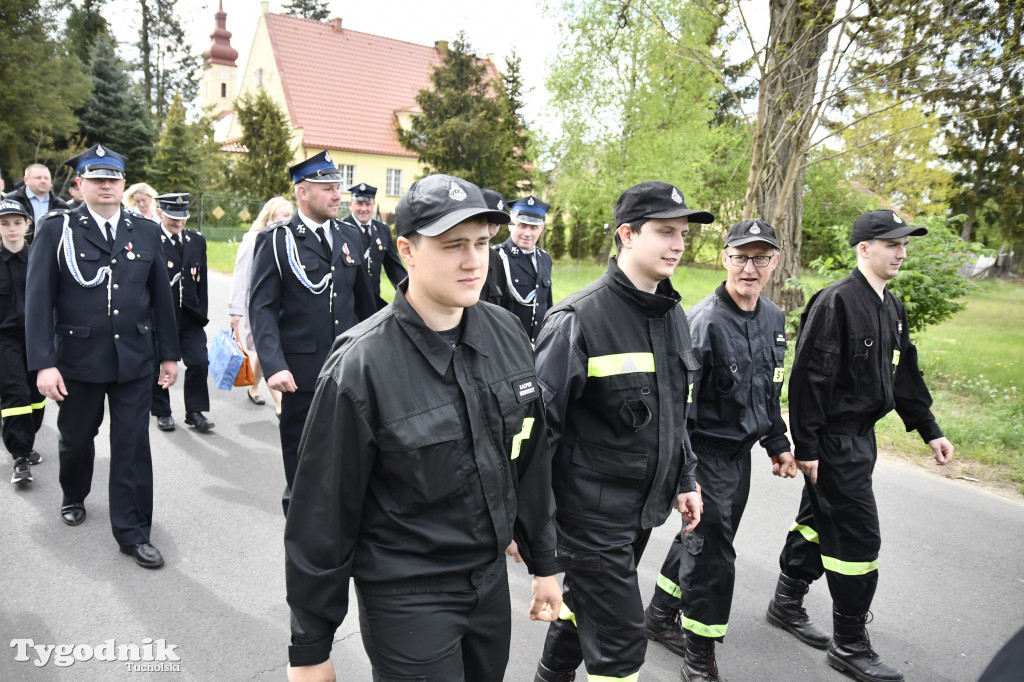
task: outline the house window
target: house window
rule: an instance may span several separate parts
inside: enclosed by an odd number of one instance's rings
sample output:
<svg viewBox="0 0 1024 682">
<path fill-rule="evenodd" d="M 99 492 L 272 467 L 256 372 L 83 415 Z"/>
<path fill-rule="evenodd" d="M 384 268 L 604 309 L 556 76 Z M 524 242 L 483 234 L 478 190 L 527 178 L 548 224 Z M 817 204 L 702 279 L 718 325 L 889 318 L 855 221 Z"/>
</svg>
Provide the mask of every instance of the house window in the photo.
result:
<svg viewBox="0 0 1024 682">
<path fill-rule="evenodd" d="M 256 79 L 256 86 L 262 86 L 263 82 L 263 76 L 264 72 L 262 68 L 258 68 L 255 73 Z"/>
<path fill-rule="evenodd" d="M 343 192 L 354 184 L 354 165 L 340 165 L 338 169 L 341 176 L 341 186 Z"/>
<path fill-rule="evenodd" d="M 386 192 L 388 196 L 400 196 L 402 192 L 402 171 L 398 169 L 387 169 L 387 181 Z"/>
<path fill-rule="evenodd" d="M 225 83 L 221 83 L 221 95 L 219 95 L 223 98 L 227 98 L 227 84 Z"/>
</svg>

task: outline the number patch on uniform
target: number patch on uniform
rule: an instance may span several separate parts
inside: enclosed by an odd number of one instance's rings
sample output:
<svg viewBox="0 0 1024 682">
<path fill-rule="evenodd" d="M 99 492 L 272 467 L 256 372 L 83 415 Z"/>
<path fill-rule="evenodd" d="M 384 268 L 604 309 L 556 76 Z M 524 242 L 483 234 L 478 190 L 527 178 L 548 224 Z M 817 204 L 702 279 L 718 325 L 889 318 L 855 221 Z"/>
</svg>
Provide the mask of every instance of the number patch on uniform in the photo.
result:
<svg viewBox="0 0 1024 682">
<path fill-rule="evenodd" d="M 894 349 L 892 359 L 892 363 L 894 367 L 894 373 L 898 367 L 901 355 L 901 351 L 898 349 Z"/>
<path fill-rule="evenodd" d="M 773 383 L 779 383 L 783 382 L 784 378 L 784 367 L 775 367 L 773 375 Z"/>
<path fill-rule="evenodd" d="M 533 377 L 526 379 L 520 379 L 512 382 L 512 387 L 518 403 L 522 403 L 536 398 L 538 394 L 537 380 Z"/>
</svg>

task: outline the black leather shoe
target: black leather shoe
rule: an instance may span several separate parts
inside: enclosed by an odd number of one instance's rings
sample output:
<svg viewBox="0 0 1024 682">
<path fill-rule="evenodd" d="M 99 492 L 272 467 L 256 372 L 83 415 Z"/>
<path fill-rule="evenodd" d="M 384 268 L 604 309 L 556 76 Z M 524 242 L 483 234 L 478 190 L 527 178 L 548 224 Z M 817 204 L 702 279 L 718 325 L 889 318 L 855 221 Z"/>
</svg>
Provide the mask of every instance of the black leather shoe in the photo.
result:
<svg viewBox="0 0 1024 682">
<path fill-rule="evenodd" d="M 250 402 L 256 405 L 265 405 L 265 399 L 258 393 L 254 394 L 247 391 L 247 396 Z"/>
<path fill-rule="evenodd" d="M 61 512 L 61 516 L 64 523 L 70 526 L 76 526 L 82 523 L 86 517 L 86 510 L 83 502 L 70 502 L 65 498 L 62 503 Z"/>
<path fill-rule="evenodd" d="M 803 605 L 803 599 L 809 588 L 808 582 L 790 578 L 780 572 L 774 599 L 770 601 L 766 615 L 767 621 L 773 625 L 789 632 L 801 641 L 815 648 L 823 649 L 828 646 L 830 639 L 827 633 L 811 621 Z"/>
<path fill-rule="evenodd" d="M 139 566 L 146 568 L 155 568 L 163 565 L 164 560 L 160 552 L 148 542 L 139 544 L 127 546 L 120 546 L 120 553 L 131 556 Z"/>
<path fill-rule="evenodd" d="M 185 419 L 186 424 L 194 427 L 197 431 L 205 433 L 211 430 L 216 424 L 199 412 L 191 412 L 186 414 Z"/>
<path fill-rule="evenodd" d="M 673 609 L 661 609 L 653 603 L 645 611 L 645 619 L 646 635 L 649 640 L 660 642 L 676 655 L 685 656 L 686 650 L 686 641 L 680 625 L 680 611 Z"/>
<path fill-rule="evenodd" d="M 168 415 L 169 416 L 159 417 L 157 419 L 157 424 L 159 429 L 163 431 L 173 431 L 175 428 L 175 423 L 173 417 Z"/>
</svg>

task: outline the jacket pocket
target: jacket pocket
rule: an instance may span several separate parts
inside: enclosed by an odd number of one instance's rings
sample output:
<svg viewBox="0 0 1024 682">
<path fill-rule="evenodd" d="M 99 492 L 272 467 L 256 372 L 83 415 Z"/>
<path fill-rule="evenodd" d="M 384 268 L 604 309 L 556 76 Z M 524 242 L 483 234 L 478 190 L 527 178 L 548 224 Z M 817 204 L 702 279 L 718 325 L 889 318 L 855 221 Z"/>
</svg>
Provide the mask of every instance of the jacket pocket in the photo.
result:
<svg viewBox="0 0 1024 682">
<path fill-rule="evenodd" d="M 133 258 L 128 259 L 127 254 L 122 254 L 118 256 L 119 263 L 123 263 L 126 270 L 127 277 L 130 281 L 137 282 L 143 282 L 147 281 L 152 263 L 152 255 L 148 253 L 135 250 L 127 253 L 133 254 Z"/>
<path fill-rule="evenodd" d="M 568 497 L 569 511 L 588 517 L 607 520 L 624 521 L 630 518 L 644 486 L 647 471 L 648 457 L 646 453 L 632 453 L 608 449 L 577 439 L 573 449 L 570 488 L 572 492 Z"/>
<path fill-rule="evenodd" d="M 823 376 L 830 376 L 834 373 L 838 352 L 838 348 L 837 344 L 827 339 L 821 338 L 816 338 L 812 340 L 812 346 L 806 360 L 808 370 Z"/>
<path fill-rule="evenodd" d="M 466 477 L 466 466 L 458 442 L 464 436 L 456 404 L 450 403 L 381 426 L 377 435 L 382 478 L 399 513 L 414 514 L 453 496 L 463 487 Z"/>
</svg>

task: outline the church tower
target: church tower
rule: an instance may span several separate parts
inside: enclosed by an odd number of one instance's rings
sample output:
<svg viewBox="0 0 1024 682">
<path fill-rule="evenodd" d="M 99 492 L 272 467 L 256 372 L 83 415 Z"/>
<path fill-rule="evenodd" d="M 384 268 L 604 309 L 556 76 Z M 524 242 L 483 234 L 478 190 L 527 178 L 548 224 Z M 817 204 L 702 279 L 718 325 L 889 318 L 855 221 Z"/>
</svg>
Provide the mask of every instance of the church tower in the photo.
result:
<svg viewBox="0 0 1024 682">
<path fill-rule="evenodd" d="M 221 0 L 218 10 L 215 14 L 215 28 L 211 36 L 211 46 L 203 53 L 204 61 L 204 70 L 202 82 L 201 105 L 212 113 L 216 119 L 233 110 L 233 101 L 237 93 L 237 69 L 236 60 L 239 54 L 230 44 L 231 33 L 226 29 L 226 14 Z"/>
</svg>

